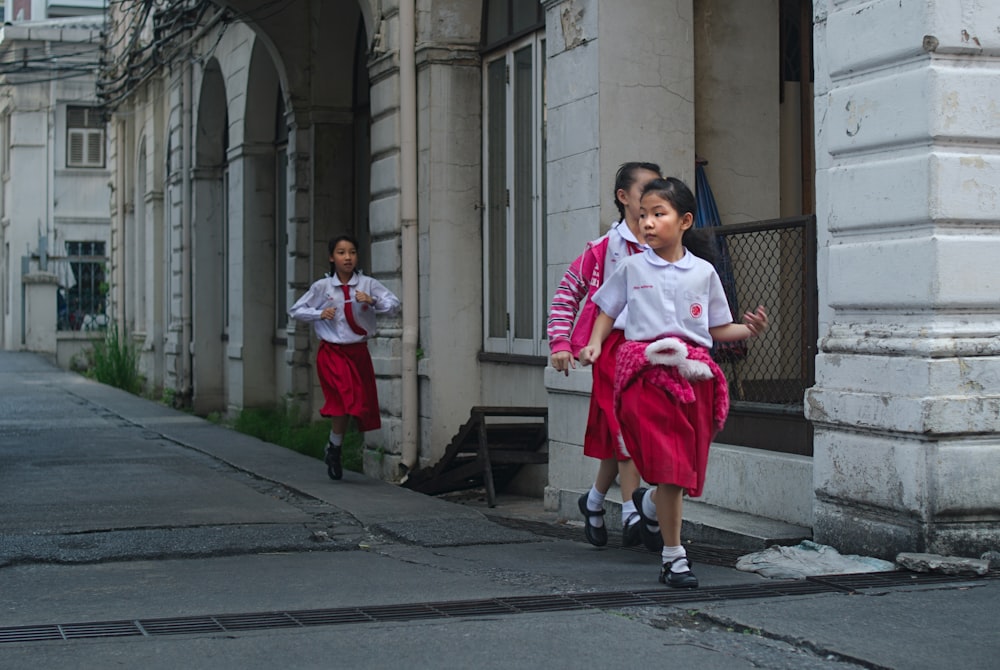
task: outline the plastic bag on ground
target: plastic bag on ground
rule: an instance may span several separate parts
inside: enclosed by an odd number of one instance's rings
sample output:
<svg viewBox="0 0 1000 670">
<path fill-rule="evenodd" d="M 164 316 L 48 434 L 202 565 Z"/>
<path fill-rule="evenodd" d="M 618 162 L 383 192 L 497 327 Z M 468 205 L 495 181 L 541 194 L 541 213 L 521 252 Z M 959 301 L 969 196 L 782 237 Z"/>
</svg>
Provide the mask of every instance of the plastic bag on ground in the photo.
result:
<svg viewBox="0 0 1000 670">
<path fill-rule="evenodd" d="M 739 558 L 736 563 L 736 568 L 743 571 L 754 572 L 770 578 L 801 578 L 809 576 L 894 571 L 896 567 L 894 563 L 875 558 L 856 555 L 842 555 L 835 548 L 806 540 L 795 546 L 774 546 L 762 551 L 745 555 Z"/>
</svg>

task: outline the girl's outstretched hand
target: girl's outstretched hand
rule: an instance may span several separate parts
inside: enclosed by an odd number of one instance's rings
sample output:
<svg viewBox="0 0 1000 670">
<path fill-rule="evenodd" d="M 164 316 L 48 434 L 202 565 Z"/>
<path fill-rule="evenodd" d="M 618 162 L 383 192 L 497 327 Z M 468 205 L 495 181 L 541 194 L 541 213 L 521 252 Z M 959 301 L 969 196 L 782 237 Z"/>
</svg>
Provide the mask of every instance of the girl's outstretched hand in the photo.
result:
<svg viewBox="0 0 1000 670">
<path fill-rule="evenodd" d="M 768 318 L 766 312 L 762 306 L 758 306 L 753 312 L 745 312 L 743 319 L 744 325 L 749 329 L 751 336 L 755 337 L 760 335 L 768 328 Z"/>
<path fill-rule="evenodd" d="M 589 345 L 581 350 L 579 357 L 580 362 L 585 366 L 593 364 L 601 354 L 601 346 Z"/>
</svg>

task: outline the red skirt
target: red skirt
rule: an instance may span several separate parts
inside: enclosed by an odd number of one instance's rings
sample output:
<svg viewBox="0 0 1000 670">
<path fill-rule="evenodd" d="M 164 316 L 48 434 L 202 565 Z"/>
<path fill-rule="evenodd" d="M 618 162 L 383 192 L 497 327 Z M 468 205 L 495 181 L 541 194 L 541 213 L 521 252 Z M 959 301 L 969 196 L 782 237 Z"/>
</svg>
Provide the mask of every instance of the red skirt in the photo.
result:
<svg viewBox="0 0 1000 670">
<path fill-rule="evenodd" d="M 663 388 L 651 382 L 646 375 L 641 375 L 621 392 L 618 418 L 624 441 L 643 480 L 651 484 L 672 484 L 684 488 L 689 496 L 696 497 L 702 495 L 710 445 L 715 433 L 713 414 L 716 381 L 712 379 L 692 383 L 696 401 L 690 403 L 681 403 Z"/>
<path fill-rule="evenodd" d="M 618 348 L 625 341 L 624 331 L 614 328 L 602 345 L 602 352 L 592 367 L 593 380 L 589 411 L 584 439 L 584 455 L 599 459 L 617 458 L 622 461 L 629 460 L 629 455 L 624 452 L 619 441 L 619 425 L 614 409 L 615 370 Z"/>
<path fill-rule="evenodd" d="M 380 428 L 381 422 L 374 370 L 366 342 L 342 345 L 322 341 L 317 356 L 317 372 L 326 402 L 320 411 L 321 416 L 332 417 L 349 415 L 355 417 L 359 431 L 364 432 Z"/>
</svg>

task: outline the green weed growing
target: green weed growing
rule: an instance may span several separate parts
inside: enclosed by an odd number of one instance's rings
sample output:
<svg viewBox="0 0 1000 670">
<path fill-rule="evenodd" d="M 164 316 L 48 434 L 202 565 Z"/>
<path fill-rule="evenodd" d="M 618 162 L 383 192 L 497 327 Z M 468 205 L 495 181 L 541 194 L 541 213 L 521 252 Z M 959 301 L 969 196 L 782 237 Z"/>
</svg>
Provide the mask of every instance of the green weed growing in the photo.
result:
<svg viewBox="0 0 1000 670">
<path fill-rule="evenodd" d="M 322 460 L 324 456 L 324 450 L 329 438 L 330 426 L 329 421 L 305 422 L 301 420 L 296 412 L 278 407 L 277 409 L 242 409 L 234 420 L 232 426 L 235 430 Z M 363 448 L 363 437 L 352 425 L 345 436 L 342 452 L 342 463 L 345 470 L 363 472 L 362 452 Z"/>
</svg>

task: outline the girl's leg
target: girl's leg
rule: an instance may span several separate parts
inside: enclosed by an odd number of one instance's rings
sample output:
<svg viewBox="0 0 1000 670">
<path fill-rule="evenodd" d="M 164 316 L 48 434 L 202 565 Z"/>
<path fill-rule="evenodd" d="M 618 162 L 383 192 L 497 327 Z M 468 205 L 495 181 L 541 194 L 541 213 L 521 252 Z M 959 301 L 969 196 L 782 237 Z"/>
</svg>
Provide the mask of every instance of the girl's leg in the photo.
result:
<svg viewBox="0 0 1000 670">
<path fill-rule="evenodd" d="M 590 511 L 597 512 L 602 511 L 605 497 L 618 472 L 617 460 L 614 458 L 600 459 L 599 467 L 595 482 L 587 496 L 587 507 Z M 588 521 L 592 526 L 599 528 L 604 526 L 603 517 L 597 516 L 591 516 Z"/>
<path fill-rule="evenodd" d="M 595 480 L 594 487 L 603 495 L 605 495 L 614 481 L 618 474 L 618 462 L 616 458 L 608 458 L 600 460 L 597 476 Z"/>
<path fill-rule="evenodd" d="M 664 546 L 675 547 L 681 544 L 681 534 L 683 495 L 684 490 L 680 487 L 668 484 L 658 484 L 655 496 L 656 511 Z"/>
<path fill-rule="evenodd" d="M 578 506 L 585 522 L 585 535 L 588 541 L 595 546 L 604 546 L 607 542 L 607 532 L 603 518 L 605 512 L 603 506 L 605 496 L 617 473 L 617 466 L 614 458 L 601 459 L 595 483 L 588 493 L 582 494 L 578 500 Z"/>
<path fill-rule="evenodd" d="M 617 462 L 618 477 L 622 498 L 622 508 L 621 512 L 623 533 L 622 540 L 623 547 L 636 546 L 642 542 L 642 536 L 639 524 L 641 519 L 633 499 L 633 493 L 638 489 L 641 479 L 634 461 L 630 459 Z"/>
<path fill-rule="evenodd" d="M 342 445 L 349 418 L 350 417 L 344 416 L 331 417 L 331 430 L 329 438 L 329 443 L 326 449 L 325 461 L 328 466 L 328 474 L 331 479 L 338 480 L 342 478 L 343 472 L 341 458 Z"/>
<path fill-rule="evenodd" d="M 691 570 L 685 549 L 681 543 L 682 510 L 684 489 L 678 486 L 667 484 L 658 484 L 656 495 L 656 510 L 664 546 L 662 552 L 663 563 L 660 576 L 660 582 L 676 588 L 694 588 L 698 586 L 698 581 Z"/>
</svg>

